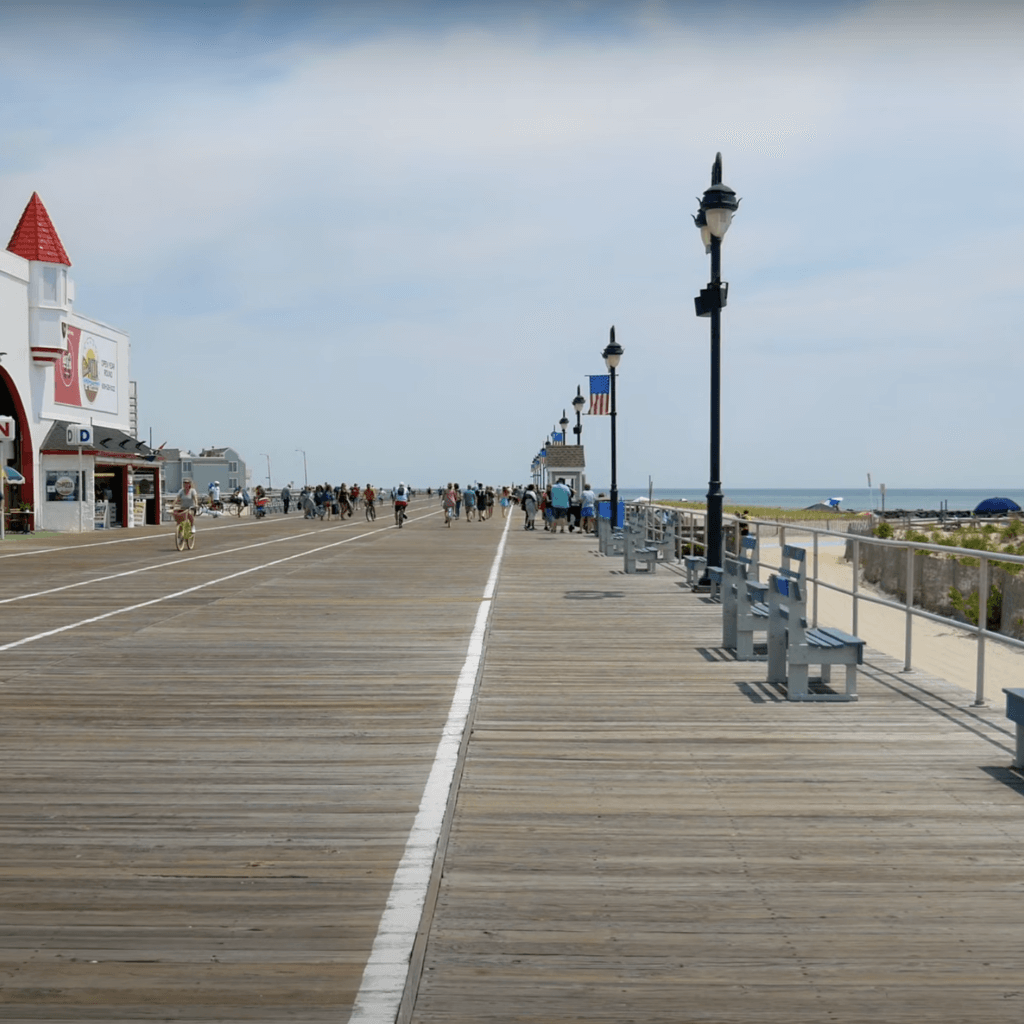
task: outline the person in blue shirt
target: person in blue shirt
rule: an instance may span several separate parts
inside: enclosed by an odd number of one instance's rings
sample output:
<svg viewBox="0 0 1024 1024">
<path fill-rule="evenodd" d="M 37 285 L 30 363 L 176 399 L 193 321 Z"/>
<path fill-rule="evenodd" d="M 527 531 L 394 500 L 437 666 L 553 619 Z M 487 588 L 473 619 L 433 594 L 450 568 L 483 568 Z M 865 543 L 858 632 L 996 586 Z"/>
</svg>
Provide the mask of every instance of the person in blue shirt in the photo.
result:
<svg viewBox="0 0 1024 1024">
<path fill-rule="evenodd" d="M 572 491 L 563 478 L 559 478 L 557 482 L 551 487 L 551 503 L 553 514 L 552 532 L 565 533 L 572 496 Z"/>
<path fill-rule="evenodd" d="M 471 522 L 476 511 L 476 491 L 471 483 L 462 492 L 463 505 L 466 515 L 466 521 Z"/>
</svg>

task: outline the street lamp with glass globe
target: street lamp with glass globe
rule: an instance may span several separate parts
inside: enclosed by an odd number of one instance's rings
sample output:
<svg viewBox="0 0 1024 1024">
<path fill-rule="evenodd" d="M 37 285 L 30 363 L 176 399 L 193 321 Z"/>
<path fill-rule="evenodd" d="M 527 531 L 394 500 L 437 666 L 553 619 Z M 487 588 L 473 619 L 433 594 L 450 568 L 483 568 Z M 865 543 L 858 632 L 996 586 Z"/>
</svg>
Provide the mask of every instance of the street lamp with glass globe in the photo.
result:
<svg viewBox="0 0 1024 1024">
<path fill-rule="evenodd" d="M 728 284 L 721 280 L 721 244 L 740 202 L 734 191 L 722 182 L 722 158 L 719 152 L 713 164 L 711 185 L 705 192 L 694 220 L 711 261 L 711 280 L 695 300 L 696 314 L 700 317 L 710 317 L 711 353 L 710 439 L 710 475 L 707 499 L 706 542 L 705 551 L 707 566 L 698 587 L 707 588 L 710 584 L 707 567 L 722 565 L 722 539 L 723 495 L 721 487 L 720 447 L 720 398 L 721 384 L 720 375 L 721 353 L 720 324 L 721 309 L 727 304 Z"/>
<path fill-rule="evenodd" d="M 582 445 L 581 439 L 582 431 L 581 418 L 582 410 L 587 400 L 582 395 L 580 386 L 577 387 L 577 395 L 573 398 L 572 403 L 576 416 L 576 426 L 572 429 L 576 437 L 576 446 Z"/>
<path fill-rule="evenodd" d="M 621 525 L 618 519 L 618 498 L 616 448 L 616 421 L 617 417 L 616 400 L 616 370 L 624 350 L 615 340 L 615 329 L 612 325 L 610 332 L 610 341 L 603 351 L 602 356 L 609 371 L 610 377 L 611 461 L 611 512 L 610 519 L 613 529 L 617 528 Z"/>
</svg>

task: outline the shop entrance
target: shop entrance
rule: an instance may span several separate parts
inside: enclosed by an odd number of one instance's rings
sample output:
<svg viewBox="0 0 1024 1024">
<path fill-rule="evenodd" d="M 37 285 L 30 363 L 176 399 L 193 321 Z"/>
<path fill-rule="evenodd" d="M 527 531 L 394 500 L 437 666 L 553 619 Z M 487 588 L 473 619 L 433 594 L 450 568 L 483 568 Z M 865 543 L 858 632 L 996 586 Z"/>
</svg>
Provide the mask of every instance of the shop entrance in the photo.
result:
<svg viewBox="0 0 1024 1024">
<path fill-rule="evenodd" d="M 94 473 L 95 525 L 99 527 L 114 527 L 126 525 L 124 496 L 125 490 L 125 467 L 97 464 Z"/>
<path fill-rule="evenodd" d="M 159 521 L 157 515 L 159 500 L 158 486 L 159 482 L 159 472 L 156 468 L 141 468 L 134 469 L 134 497 L 136 509 L 142 513 L 135 517 L 135 524 L 157 525 Z"/>
</svg>

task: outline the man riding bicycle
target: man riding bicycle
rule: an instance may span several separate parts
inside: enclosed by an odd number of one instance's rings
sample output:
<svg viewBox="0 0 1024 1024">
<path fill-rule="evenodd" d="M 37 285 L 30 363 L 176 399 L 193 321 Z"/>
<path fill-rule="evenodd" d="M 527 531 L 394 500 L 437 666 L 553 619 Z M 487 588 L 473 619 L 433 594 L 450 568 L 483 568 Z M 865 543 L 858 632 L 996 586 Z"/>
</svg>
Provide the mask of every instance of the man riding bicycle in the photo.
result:
<svg viewBox="0 0 1024 1024">
<path fill-rule="evenodd" d="M 394 494 L 394 498 L 395 516 L 398 525 L 400 529 L 407 516 L 405 511 L 409 501 L 409 491 L 404 483 L 400 483 Z"/>
</svg>

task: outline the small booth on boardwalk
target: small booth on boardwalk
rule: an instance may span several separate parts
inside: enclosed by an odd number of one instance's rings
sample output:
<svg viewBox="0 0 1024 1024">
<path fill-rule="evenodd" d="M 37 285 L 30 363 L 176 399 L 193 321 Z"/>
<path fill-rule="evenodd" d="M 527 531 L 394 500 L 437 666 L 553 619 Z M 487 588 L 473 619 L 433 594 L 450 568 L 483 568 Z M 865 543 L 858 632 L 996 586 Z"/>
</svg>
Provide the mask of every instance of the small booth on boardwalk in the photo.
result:
<svg viewBox="0 0 1024 1024">
<path fill-rule="evenodd" d="M 546 466 L 548 483 L 552 483 L 563 477 L 577 497 L 582 493 L 585 476 L 585 464 L 584 445 L 573 445 L 547 444 L 546 449 Z"/>
</svg>

